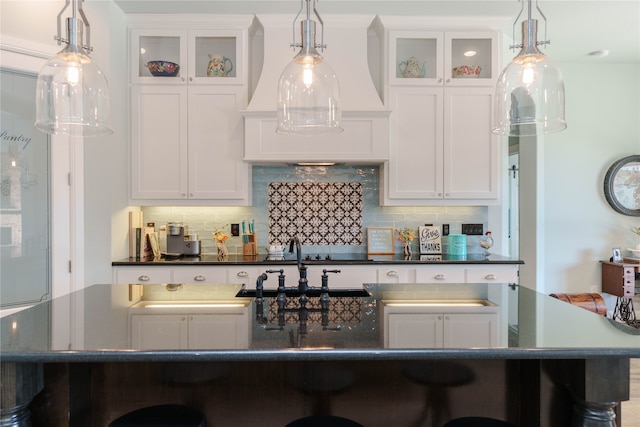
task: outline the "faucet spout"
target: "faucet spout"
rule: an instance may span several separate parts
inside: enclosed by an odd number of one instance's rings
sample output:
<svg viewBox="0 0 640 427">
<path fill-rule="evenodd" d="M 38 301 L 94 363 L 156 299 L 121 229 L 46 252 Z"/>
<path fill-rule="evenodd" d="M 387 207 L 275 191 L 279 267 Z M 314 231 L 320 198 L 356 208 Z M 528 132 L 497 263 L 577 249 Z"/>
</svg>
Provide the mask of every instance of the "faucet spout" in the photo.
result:
<svg viewBox="0 0 640 427">
<path fill-rule="evenodd" d="M 289 247 L 289 253 L 293 253 L 294 248 L 294 244 L 297 254 L 297 266 L 299 271 L 301 270 L 302 266 L 301 244 L 299 239 L 296 235 L 290 240 Z"/>
</svg>

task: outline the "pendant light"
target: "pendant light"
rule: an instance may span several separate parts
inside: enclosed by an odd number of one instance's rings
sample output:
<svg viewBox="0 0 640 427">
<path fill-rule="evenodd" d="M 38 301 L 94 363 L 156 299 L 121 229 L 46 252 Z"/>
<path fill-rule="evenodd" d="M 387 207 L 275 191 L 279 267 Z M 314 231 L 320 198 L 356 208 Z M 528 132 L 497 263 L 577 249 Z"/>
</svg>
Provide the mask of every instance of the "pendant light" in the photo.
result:
<svg viewBox="0 0 640 427">
<path fill-rule="evenodd" d="M 66 47 L 54 57 L 48 60 L 38 75 L 36 89 L 36 117 L 35 126 L 38 130 L 51 134 L 73 135 L 86 137 L 107 135 L 113 132 L 110 121 L 110 102 L 107 80 L 99 68 L 89 57 L 90 48 L 90 26 L 82 8 L 82 1 L 72 0 L 72 17 L 67 18 L 66 39 L 61 37 L 61 17 L 71 0 L 67 0 L 57 19 L 57 39 L 58 45 L 65 43 Z M 83 45 L 83 25 L 86 26 L 87 45 Z M 81 18 L 76 17 L 77 12 Z"/>
<path fill-rule="evenodd" d="M 539 45 L 548 44 L 549 41 L 537 41 L 537 20 L 531 18 L 532 7 L 531 0 L 522 0 L 527 2 L 528 18 L 522 22 L 522 44 L 510 48 L 521 48 L 520 52 L 502 72 L 497 83 L 493 132 L 499 134 L 510 136 L 527 136 L 552 133 L 566 129 L 564 84 L 561 72 L 555 64 L 538 49 Z M 546 18 L 537 5 L 536 0 L 536 8 L 546 23 Z M 524 2 L 522 8 L 516 22 L 524 9 Z"/>
<path fill-rule="evenodd" d="M 322 41 L 324 40 L 323 33 L 323 22 L 315 8 L 316 0 L 301 0 L 301 7 L 293 23 L 293 41 L 291 47 L 295 48 L 300 47 L 300 51 L 284 69 L 278 82 L 277 110 L 278 122 L 276 132 L 280 134 L 299 135 L 311 135 L 328 132 L 339 132 L 343 130 L 341 124 L 340 91 L 337 76 L 317 50 L 327 47 L 323 44 L 315 44 L 316 22 L 310 19 L 311 2 L 313 5 L 313 11 L 322 27 Z M 300 44 L 295 44 L 295 25 L 304 7 L 306 1 L 306 19 L 301 21 L 301 29 L 302 35 Z"/>
</svg>

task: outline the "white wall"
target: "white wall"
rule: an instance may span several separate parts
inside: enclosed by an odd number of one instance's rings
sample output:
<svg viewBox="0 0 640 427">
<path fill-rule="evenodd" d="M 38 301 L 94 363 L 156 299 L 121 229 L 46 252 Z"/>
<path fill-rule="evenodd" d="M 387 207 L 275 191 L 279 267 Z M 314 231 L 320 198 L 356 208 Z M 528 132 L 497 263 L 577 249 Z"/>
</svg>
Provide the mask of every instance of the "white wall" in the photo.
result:
<svg viewBox="0 0 640 427">
<path fill-rule="evenodd" d="M 537 290 L 544 293 L 559 292 L 588 292 L 601 290 L 599 261 L 611 257 L 611 247 L 622 247 L 624 256 L 630 255 L 625 249 L 640 243 L 638 237 L 630 231 L 630 227 L 640 225 L 640 218 L 622 215 L 611 209 L 604 197 L 603 180 L 607 170 L 613 162 L 628 155 L 640 153 L 640 66 L 636 64 L 610 64 L 560 63 L 565 82 L 567 130 L 544 137 L 542 155 L 544 175 L 544 262 L 543 275 L 538 277 Z"/>
</svg>

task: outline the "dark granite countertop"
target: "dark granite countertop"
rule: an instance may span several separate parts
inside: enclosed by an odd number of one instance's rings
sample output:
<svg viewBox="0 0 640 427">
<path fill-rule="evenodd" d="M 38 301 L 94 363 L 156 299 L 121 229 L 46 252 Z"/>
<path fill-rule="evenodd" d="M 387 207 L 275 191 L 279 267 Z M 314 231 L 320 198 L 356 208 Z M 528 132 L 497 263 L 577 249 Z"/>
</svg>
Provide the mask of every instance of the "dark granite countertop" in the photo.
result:
<svg viewBox="0 0 640 427">
<path fill-rule="evenodd" d="M 504 284 L 364 284 L 370 295 L 365 297 L 351 296 L 349 300 L 331 296 L 328 319 L 319 320 L 320 313 L 310 313 L 304 330 L 300 318 L 294 313 L 283 324 L 266 308 L 257 317 L 255 299 L 236 296 L 240 285 L 186 285 L 180 290 L 169 290 L 163 285 L 144 285 L 143 299 L 164 299 L 183 303 L 187 301 L 246 302 L 250 333 L 247 348 L 213 350 L 209 348 L 140 350 L 132 348 L 131 329 L 129 315 L 136 300 L 130 301 L 131 285 L 92 285 L 0 319 L 0 358 L 5 362 L 168 361 L 368 360 L 397 360 L 455 358 L 474 359 L 521 359 L 623 357 L 640 357 L 640 331 L 578 307 L 520 286 Z M 456 301 L 471 296 L 488 301 L 497 312 L 502 335 L 502 341 L 496 347 L 452 348 L 385 348 L 383 339 L 384 321 L 379 307 L 390 300 L 418 301 Z M 204 312 L 215 313 L 216 308 L 206 308 Z M 181 305 L 171 310 L 184 311 Z M 156 315 L 152 308 L 142 308 Z"/>
<path fill-rule="evenodd" d="M 304 254 L 303 263 L 311 265 L 340 264 L 345 265 L 398 264 L 414 264 L 418 265 L 441 264 L 523 264 L 522 260 L 494 254 L 487 256 L 480 254 L 468 254 L 464 256 L 454 256 L 445 254 L 439 255 L 423 255 L 415 254 L 407 259 L 402 254 L 388 255 L 369 255 L 365 253 L 334 253 L 330 254 L 309 252 Z M 191 256 L 148 258 L 127 258 L 111 262 L 113 266 L 119 266 L 142 265 L 146 266 L 157 265 L 269 265 L 296 264 L 296 255 L 285 252 L 284 256 L 271 259 L 265 254 L 251 256 L 234 254 L 229 255 L 223 260 L 219 260 L 216 254 L 204 254 L 200 256 Z M 328 255 L 331 259 L 327 260 Z"/>
</svg>

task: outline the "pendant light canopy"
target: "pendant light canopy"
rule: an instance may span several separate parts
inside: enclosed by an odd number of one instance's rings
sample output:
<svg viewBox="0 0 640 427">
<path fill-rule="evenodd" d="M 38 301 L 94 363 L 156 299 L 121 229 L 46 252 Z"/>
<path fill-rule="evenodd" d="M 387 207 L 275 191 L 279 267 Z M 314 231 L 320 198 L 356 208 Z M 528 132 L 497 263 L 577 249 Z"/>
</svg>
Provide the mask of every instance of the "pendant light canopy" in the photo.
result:
<svg viewBox="0 0 640 427">
<path fill-rule="evenodd" d="M 54 57 L 48 60 L 38 75 L 36 90 L 36 117 L 35 126 L 38 130 L 51 134 L 61 134 L 87 137 L 112 134 L 109 92 L 106 78 L 99 68 L 89 57 L 89 53 L 92 49 L 89 45 L 90 27 L 82 8 L 82 2 L 72 1 L 72 17 L 67 18 L 66 39 L 61 37 L 61 17 L 71 0 L 66 0 L 65 6 L 58 15 L 58 33 L 56 39 L 59 45 L 65 43 L 66 47 Z M 87 45 L 83 45 L 83 24 L 87 30 Z M 76 18 L 76 13 L 80 14 L 80 19 Z"/>
<path fill-rule="evenodd" d="M 563 78 L 561 73 L 557 66 L 538 49 L 539 45 L 548 44 L 548 41 L 537 42 L 537 20 L 531 18 L 531 0 L 522 0 L 527 2 L 528 14 L 528 19 L 522 22 L 522 44 L 510 47 L 515 48 L 521 48 L 520 52 L 502 72 L 497 83 L 493 132 L 499 134 L 510 136 L 527 136 L 557 132 L 566 129 L 565 112 L 565 98 Z M 539 13 L 546 20 L 540 9 L 536 6 Z"/>
<path fill-rule="evenodd" d="M 311 135 L 328 132 L 342 132 L 339 83 L 336 74 L 316 49 L 325 49 L 325 44 L 315 44 L 316 22 L 310 19 L 311 2 L 313 2 L 313 11 L 322 27 L 322 21 L 315 8 L 316 0 L 301 0 L 301 8 L 294 20 L 294 42 L 291 47 L 301 47 L 300 51 L 285 68 L 280 77 L 278 85 L 277 106 L 278 123 L 276 132 L 280 134 L 301 135 Z M 304 1 L 306 1 L 306 19 L 301 21 L 302 43 L 295 44 L 295 24 L 304 6 Z"/>
</svg>

